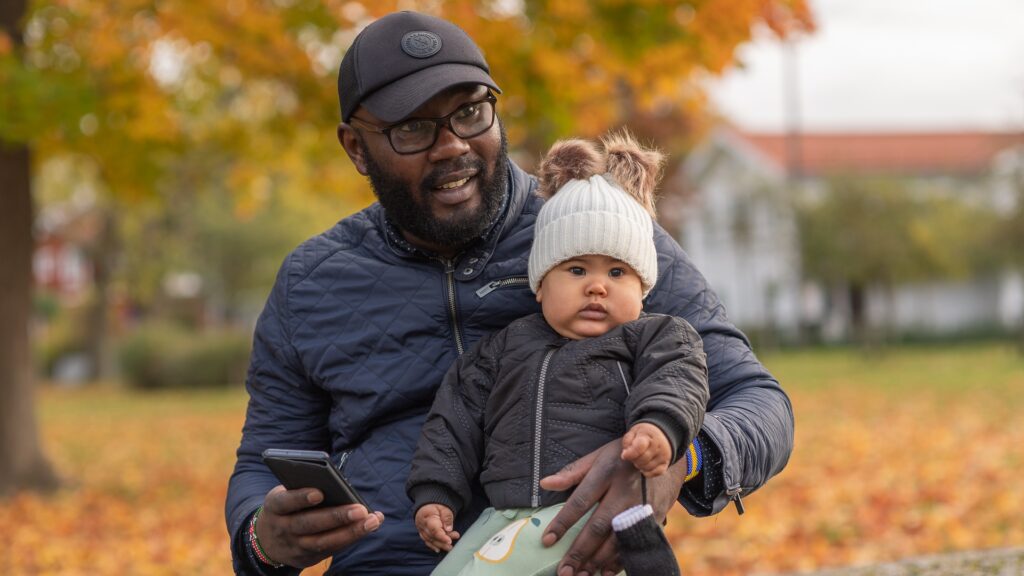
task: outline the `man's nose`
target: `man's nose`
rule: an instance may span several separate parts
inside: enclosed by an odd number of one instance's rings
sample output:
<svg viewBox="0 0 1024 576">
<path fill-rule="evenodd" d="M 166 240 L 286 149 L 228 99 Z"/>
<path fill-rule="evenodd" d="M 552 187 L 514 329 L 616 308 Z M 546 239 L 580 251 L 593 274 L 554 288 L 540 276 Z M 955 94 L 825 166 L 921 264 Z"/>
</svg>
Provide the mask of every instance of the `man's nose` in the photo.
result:
<svg viewBox="0 0 1024 576">
<path fill-rule="evenodd" d="M 436 141 L 432 147 L 428 150 L 428 159 L 432 162 L 441 161 L 458 157 L 467 153 L 470 149 L 468 142 L 452 132 L 449 126 L 445 125 L 441 127 Z"/>
</svg>

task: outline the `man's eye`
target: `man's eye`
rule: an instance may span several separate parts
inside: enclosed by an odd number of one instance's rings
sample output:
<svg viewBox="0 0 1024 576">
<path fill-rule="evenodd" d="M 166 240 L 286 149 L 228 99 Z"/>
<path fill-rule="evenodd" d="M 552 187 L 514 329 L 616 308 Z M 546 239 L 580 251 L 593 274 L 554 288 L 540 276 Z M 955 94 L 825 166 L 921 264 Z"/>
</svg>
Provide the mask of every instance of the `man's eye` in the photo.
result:
<svg viewBox="0 0 1024 576">
<path fill-rule="evenodd" d="M 404 135 L 410 135 L 419 134 L 430 131 L 432 128 L 432 123 L 427 121 L 408 121 L 393 128 Z"/>
<path fill-rule="evenodd" d="M 476 116 L 480 113 L 481 106 L 477 102 L 460 108 L 454 115 L 455 119 L 460 120 L 470 119 Z"/>
<path fill-rule="evenodd" d="M 626 271 L 622 268 L 614 268 L 609 271 L 609 276 L 614 277 L 620 277 L 625 275 Z"/>
<path fill-rule="evenodd" d="M 583 276 L 586 272 L 585 271 L 582 267 L 576 266 L 571 266 L 568 270 L 571 274 L 579 276 Z"/>
</svg>

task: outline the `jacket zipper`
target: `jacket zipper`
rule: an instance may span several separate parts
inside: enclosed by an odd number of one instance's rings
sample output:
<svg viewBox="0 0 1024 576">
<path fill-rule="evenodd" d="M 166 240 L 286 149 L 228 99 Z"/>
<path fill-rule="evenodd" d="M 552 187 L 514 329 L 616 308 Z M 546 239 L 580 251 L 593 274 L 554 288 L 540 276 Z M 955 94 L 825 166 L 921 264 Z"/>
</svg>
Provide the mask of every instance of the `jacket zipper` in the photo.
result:
<svg viewBox="0 0 1024 576">
<path fill-rule="evenodd" d="M 442 261 L 445 267 L 446 289 L 448 298 L 449 316 L 455 341 L 457 352 L 459 356 L 463 355 L 465 349 L 458 322 L 455 297 L 454 264 L 454 260 L 444 259 Z"/>
<path fill-rule="evenodd" d="M 532 485 L 531 506 L 535 508 L 540 506 L 539 487 L 541 463 L 543 407 L 544 393 L 546 375 L 550 359 L 557 349 L 552 349 L 547 352 L 542 361 L 539 377 L 536 402 L 534 429 L 535 434 L 534 443 L 533 481 Z"/>
<path fill-rule="evenodd" d="M 476 295 L 480 298 L 484 297 L 497 289 L 506 287 L 512 285 L 525 284 L 529 284 L 529 278 L 526 276 L 515 276 L 492 281 L 476 291 Z"/>
<path fill-rule="evenodd" d="M 344 466 L 351 453 L 351 450 L 347 450 L 342 453 L 337 464 L 336 468 L 339 473 L 343 473 Z"/>
<path fill-rule="evenodd" d="M 742 486 L 738 486 L 726 490 L 726 494 L 729 500 L 733 502 L 736 508 L 738 515 L 744 515 L 745 509 L 740 494 L 742 491 Z"/>
</svg>

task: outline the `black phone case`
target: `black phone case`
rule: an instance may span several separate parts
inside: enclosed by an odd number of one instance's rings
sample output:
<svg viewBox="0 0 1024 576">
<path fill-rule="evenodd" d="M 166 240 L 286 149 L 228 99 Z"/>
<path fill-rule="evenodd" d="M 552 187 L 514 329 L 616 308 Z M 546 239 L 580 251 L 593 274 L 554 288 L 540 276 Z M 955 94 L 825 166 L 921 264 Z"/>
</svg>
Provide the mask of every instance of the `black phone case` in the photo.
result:
<svg viewBox="0 0 1024 576">
<path fill-rule="evenodd" d="M 370 510 L 366 503 L 331 464 L 328 459 L 300 459 L 281 456 L 265 455 L 263 460 L 280 481 L 284 487 L 290 490 L 305 488 L 316 488 L 324 494 L 324 500 L 313 508 L 354 504 L 361 504 Z"/>
</svg>

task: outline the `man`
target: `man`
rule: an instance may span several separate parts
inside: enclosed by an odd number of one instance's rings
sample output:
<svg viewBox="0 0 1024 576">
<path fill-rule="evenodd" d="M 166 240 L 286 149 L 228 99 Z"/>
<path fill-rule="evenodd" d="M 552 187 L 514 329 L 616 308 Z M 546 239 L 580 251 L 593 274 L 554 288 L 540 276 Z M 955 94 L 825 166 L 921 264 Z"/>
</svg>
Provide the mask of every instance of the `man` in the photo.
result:
<svg viewBox="0 0 1024 576">
<path fill-rule="evenodd" d="M 536 181 L 507 159 L 505 134 L 495 111 L 499 90 L 477 45 L 450 22 L 404 11 L 389 15 L 364 28 L 344 57 L 338 78 L 342 118 L 337 137 L 357 169 L 370 179 L 379 202 L 303 244 L 285 260 L 256 329 L 247 386 L 250 397 L 238 458 L 228 491 L 226 514 L 236 572 L 251 574 L 289 574 L 331 555 L 334 574 L 426 575 L 439 558 L 420 542 L 404 487 L 420 429 L 444 373 L 459 355 L 484 335 L 539 309 L 527 284 L 527 259 L 540 199 L 534 192 Z M 718 300 L 677 244 L 656 226 L 659 277 L 644 309 L 684 317 L 701 333 L 707 355 L 711 398 L 698 442 L 703 451 L 703 472 L 684 485 L 685 467 L 676 466 L 649 487 L 652 503 L 661 519 L 677 498 L 692 515 L 716 514 L 732 500 L 742 512 L 741 494 L 752 492 L 784 467 L 792 447 L 793 415 L 787 396 L 754 356 L 745 337 L 729 323 Z M 546 490 L 576 490 L 547 530 L 544 541 L 550 545 L 595 504 L 600 503 L 560 566 L 559 575 L 613 573 L 619 568 L 610 528 L 610 517 L 640 501 L 639 479 L 614 442 L 541 482 Z M 310 510 L 323 497 L 315 489 L 284 490 L 259 457 L 269 447 L 324 450 L 375 512 L 356 506 Z M 462 531 L 477 515 L 467 510 L 456 529 Z"/>
</svg>

